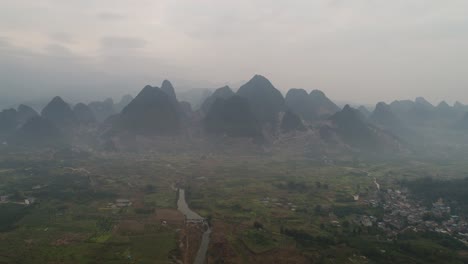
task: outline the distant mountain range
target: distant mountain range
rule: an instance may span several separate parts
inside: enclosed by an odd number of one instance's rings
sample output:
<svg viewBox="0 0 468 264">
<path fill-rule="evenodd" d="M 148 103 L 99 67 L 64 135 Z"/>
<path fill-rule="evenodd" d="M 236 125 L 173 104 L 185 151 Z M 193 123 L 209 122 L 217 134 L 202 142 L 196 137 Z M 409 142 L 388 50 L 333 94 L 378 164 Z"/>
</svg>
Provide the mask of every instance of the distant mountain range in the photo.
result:
<svg viewBox="0 0 468 264">
<path fill-rule="evenodd" d="M 21 105 L 16 109 L 6 109 L 0 112 L 0 140 L 8 145 L 35 146 L 46 146 L 56 144 L 83 144 L 80 138 L 95 138 L 84 142 L 103 142 L 107 145 L 112 141 L 133 138 L 177 137 L 184 140 L 204 139 L 209 143 L 211 138 L 233 138 L 251 140 L 266 146 L 284 142 L 283 138 L 287 138 L 297 146 L 308 146 L 313 139 L 314 146 L 318 146 L 363 152 L 398 152 L 410 145 L 405 142 L 428 144 L 443 138 L 443 142 L 452 142 L 455 146 L 468 135 L 468 107 L 459 102 L 451 106 L 443 101 L 435 107 L 422 97 L 411 100 L 394 101 L 390 104 L 378 102 L 372 112 L 362 105 L 356 109 L 347 105 L 342 109 L 338 106 L 320 90 L 313 90 L 308 94 L 305 89 L 297 88 L 290 89 L 284 97 L 266 77 L 257 74 L 234 92 L 228 85 L 217 89 L 212 93 L 207 91 L 202 96 L 193 94 L 198 99 L 203 98 L 198 107 L 193 107 L 183 95 L 181 101 L 171 81 L 165 80 L 160 87 L 146 85 L 135 98 L 126 94 L 117 104 L 110 99 L 72 106 L 58 96 L 53 98 L 42 110 L 40 114 L 27 105 Z"/>
</svg>

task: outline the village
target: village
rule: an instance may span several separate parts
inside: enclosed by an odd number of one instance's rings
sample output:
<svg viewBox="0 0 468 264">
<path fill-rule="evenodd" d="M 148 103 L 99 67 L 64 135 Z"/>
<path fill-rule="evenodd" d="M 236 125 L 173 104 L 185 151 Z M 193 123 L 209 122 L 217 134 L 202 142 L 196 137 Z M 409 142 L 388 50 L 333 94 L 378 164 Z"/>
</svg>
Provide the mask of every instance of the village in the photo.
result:
<svg viewBox="0 0 468 264">
<path fill-rule="evenodd" d="M 1 195 L 0 198 L 0 204 L 7 204 L 9 203 L 22 205 L 27 206 L 34 204 L 36 202 L 36 198 L 34 197 L 26 197 L 22 195 L 14 194 L 7 194 L 5 195 Z"/>
<path fill-rule="evenodd" d="M 405 189 L 401 190 L 388 189 L 377 191 L 375 199 L 371 199 L 364 201 L 371 207 L 380 207 L 384 209 L 384 214 L 383 218 L 379 219 L 373 216 L 365 215 L 358 216 L 358 223 L 366 227 L 371 227 L 375 226 L 384 231 L 389 238 L 396 238 L 397 235 L 410 230 L 416 232 L 434 232 L 447 234 L 455 237 L 468 244 L 468 223 L 465 218 L 457 215 L 451 214 L 452 210 L 444 201 L 442 198 L 432 204 L 430 208 L 423 206 L 421 202 L 409 198 L 409 191 Z"/>
</svg>

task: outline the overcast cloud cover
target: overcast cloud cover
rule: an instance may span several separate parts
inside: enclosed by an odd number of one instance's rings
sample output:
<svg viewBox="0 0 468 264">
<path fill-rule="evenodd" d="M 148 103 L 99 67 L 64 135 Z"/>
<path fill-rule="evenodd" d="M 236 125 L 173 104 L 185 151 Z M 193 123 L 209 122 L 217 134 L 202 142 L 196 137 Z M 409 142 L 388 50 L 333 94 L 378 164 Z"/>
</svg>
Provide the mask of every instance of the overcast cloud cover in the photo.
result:
<svg viewBox="0 0 468 264">
<path fill-rule="evenodd" d="M 2 100 L 23 100 L 59 94 L 74 100 L 89 100 L 91 95 L 101 99 L 107 94 L 117 97 L 128 92 L 135 93 L 146 84 L 159 85 L 164 78 L 171 79 L 176 87 L 215 88 L 226 83 L 234 83 L 251 78 L 253 74 L 265 74 L 283 93 L 290 88 L 321 89 L 333 99 L 366 103 L 411 98 L 422 95 L 434 103 L 443 100 L 468 102 L 468 1 L 464 0 L 278 0 L 274 1 L 258 0 L 65 0 L 0 0 L 0 92 Z"/>
</svg>

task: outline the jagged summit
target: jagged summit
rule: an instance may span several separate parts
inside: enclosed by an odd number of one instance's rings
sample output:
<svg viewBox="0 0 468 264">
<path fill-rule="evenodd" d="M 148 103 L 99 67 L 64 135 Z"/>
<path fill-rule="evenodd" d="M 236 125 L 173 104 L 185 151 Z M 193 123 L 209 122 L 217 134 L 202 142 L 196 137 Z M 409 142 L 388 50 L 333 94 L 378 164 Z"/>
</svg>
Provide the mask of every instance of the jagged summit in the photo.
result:
<svg viewBox="0 0 468 264">
<path fill-rule="evenodd" d="M 356 124 L 357 125 L 365 124 L 366 123 L 364 118 L 360 112 L 356 109 L 351 107 L 350 105 L 346 104 L 342 110 L 336 113 L 329 118 L 331 120 L 339 127 L 346 128 L 354 128 Z"/>
<path fill-rule="evenodd" d="M 108 98 L 103 101 L 98 101 L 92 102 L 88 105 L 91 109 L 96 117 L 97 121 L 102 122 L 114 114 L 115 114 L 114 103 L 112 98 Z"/>
<path fill-rule="evenodd" d="M 179 123 L 180 119 L 176 104 L 175 106 L 170 97 L 163 91 L 160 88 L 147 85 L 141 91 L 121 112 L 119 120 L 120 122 L 119 129 L 132 132 L 136 134 L 147 135 L 155 134 L 156 135 L 170 135 L 178 132 L 180 124 Z"/>
<path fill-rule="evenodd" d="M 251 82 L 255 83 L 259 85 L 268 86 L 272 86 L 271 82 L 265 77 L 263 75 L 255 74 L 249 82 Z"/>
<path fill-rule="evenodd" d="M 293 88 L 287 92 L 285 99 L 285 104 L 290 110 L 296 114 L 300 115 L 303 119 L 308 120 L 312 120 L 318 117 L 316 112 L 315 114 L 314 108 L 312 104 L 308 95 L 307 91 L 303 89 Z"/>
<path fill-rule="evenodd" d="M 70 106 L 60 97 L 56 95 L 51 101 L 41 112 L 41 116 L 49 120 L 58 126 L 72 125 L 76 122 L 76 118 Z"/>
<path fill-rule="evenodd" d="M 142 98 L 140 97 L 151 94 L 155 89 L 159 89 L 159 87 L 154 87 L 150 85 L 146 85 L 139 93 L 135 99 L 138 97 Z"/>
<path fill-rule="evenodd" d="M 374 112 L 377 111 L 391 111 L 390 105 L 389 105 L 384 102 L 378 102 L 375 107 Z"/>
<path fill-rule="evenodd" d="M 38 113 L 32 108 L 26 105 L 22 104 L 18 106 L 17 111 L 17 119 L 18 123 L 22 125 L 23 124 L 33 117 L 38 116 L 39 116 L 39 113 Z"/>
<path fill-rule="evenodd" d="M 402 138 L 410 139 L 413 135 L 413 134 L 404 123 L 393 111 L 391 107 L 387 104 L 383 102 L 379 102 L 376 106 L 369 119 L 371 122 L 377 125 L 381 128 L 392 133 L 394 135 L 398 136 Z"/>
<path fill-rule="evenodd" d="M 311 95 L 317 97 L 326 97 L 325 93 L 323 91 L 316 89 L 315 89 L 311 91 L 310 94 Z"/>
<path fill-rule="evenodd" d="M 284 109 L 284 99 L 282 95 L 272 84 L 269 80 L 264 77 L 260 75 L 256 75 L 245 84 L 239 88 L 236 94 L 247 99 L 251 107 L 253 112 L 258 120 L 262 123 L 277 123 L 278 119 L 278 113 Z"/>
<path fill-rule="evenodd" d="M 418 97 L 415 99 L 415 103 L 423 106 L 429 109 L 434 108 L 434 106 L 423 97 Z"/>
<path fill-rule="evenodd" d="M 55 96 L 51 101 L 50 104 L 66 104 L 64 100 L 59 96 Z"/>
<path fill-rule="evenodd" d="M 177 100 L 177 96 L 176 95 L 175 90 L 171 82 L 167 80 L 162 81 L 161 90 L 165 92 L 171 99 L 176 100 Z"/>
<path fill-rule="evenodd" d="M 340 108 L 326 96 L 324 92 L 320 90 L 312 90 L 309 95 L 310 100 L 312 105 L 313 105 L 316 112 L 319 116 L 329 116 L 341 110 L 340 109 Z"/>
<path fill-rule="evenodd" d="M 439 108 L 451 108 L 451 107 L 446 101 L 442 101 L 436 106 Z"/>
<path fill-rule="evenodd" d="M 299 88 L 293 88 L 289 89 L 286 95 L 286 98 L 295 99 L 304 98 L 302 97 L 307 97 L 308 95 L 307 91 L 303 89 Z"/>
<path fill-rule="evenodd" d="M 344 105 L 346 106 L 340 111 L 331 116 L 330 119 L 336 127 L 336 132 L 342 139 L 345 142 L 351 146 L 356 147 L 362 149 L 370 149 L 374 150 L 380 147 L 379 142 L 379 136 L 371 126 L 364 120 L 362 116 L 358 110 L 353 108 L 348 105 Z"/>
<path fill-rule="evenodd" d="M 205 113 L 207 113 L 213 104 L 218 98 L 227 99 L 235 95 L 235 94 L 229 86 L 225 86 L 215 90 L 203 103 L 201 107 L 201 110 Z"/>
<path fill-rule="evenodd" d="M 408 122 L 413 122 L 417 124 L 423 124 L 429 122 L 435 118 L 434 111 L 436 108 L 430 103 L 422 97 L 417 97 L 419 98 L 416 98 L 415 102 L 412 108 L 406 113 L 406 118 L 410 121 Z"/>
<path fill-rule="evenodd" d="M 239 88 L 238 93 L 242 94 L 246 94 L 256 92 L 262 92 L 266 91 L 271 92 L 277 92 L 281 94 L 273 85 L 268 79 L 261 75 L 256 75 L 246 83 Z"/>
<path fill-rule="evenodd" d="M 220 97 L 228 97 L 234 95 L 234 93 L 230 87 L 226 85 L 227 86 L 224 86 L 215 90 L 212 95 L 214 95 Z"/>
<path fill-rule="evenodd" d="M 319 90 L 312 90 L 309 94 L 303 89 L 294 88 L 290 89 L 286 95 L 285 102 L 286 106 L 295 113 L 301 116 L 305 120 L 310 121 L 327 118 L 341 109 L 329 99 L 325 94 L 325 93 Z"/>
<path fill-rule="evenodd" d="M 464 109 L 465 107 L 465 105 L 458 101 L 457 100 L 454 104 L 454 108 Z"/>
<path fill-rule="evenodd" d="M 390 105 L 393 111 L 399 115 L 403 115 L 408 112 L 414 107 L 415 103 L 414 101 L 408 100 L 394 100 Z"/>
<path fill-rule="evenodd" d="M 456 117 L 459 116 L 456 112 L 457 110 L 456 108 L 451 106 L 445 101 L 442 101 L 435 107 L 437 115 L 442 118 L 447 118 L 451 119 Z"/>
<path fill-rule="evenodd" d="M 383 102 L 379 102 L 376 106 L 370 117 L 370 119 L 373 123 L 385 126 L 386 127 L 400 126 L 402 124 L 401 123 L 392 111 L 390 106 L 387 104 Z"/>
<path fill-rule="evenodd" d="M 363 105 L 362 105 L 358 107 L 358 109 L 362 115 L 366 118 L 369 118 L 372 113 L 372 112 L 367 109 L 368 108 Z"/>
<path fill-rule="evenodd" d="M 342 122 L 351 122 L 359 120 L 361 120 L 361 116 L 362 117 L 359 113 L 357 109 L 352 108 L 349 104 L 346 104 L 341 111 L 338 112 L 333 115 L 330 119 L 334 121 L 339 123 Z"/>
<path fill-rule="evenodd" d="M 93 112 L 90 107 L 85 104 L 81 103 L 79 103 L 74 106 L 73 111 L 75 115 L 78 122 L 78 123 L 83 124 L 89 124 L 94 123 L 96 122 L 96 118 Z"/>
</svg>

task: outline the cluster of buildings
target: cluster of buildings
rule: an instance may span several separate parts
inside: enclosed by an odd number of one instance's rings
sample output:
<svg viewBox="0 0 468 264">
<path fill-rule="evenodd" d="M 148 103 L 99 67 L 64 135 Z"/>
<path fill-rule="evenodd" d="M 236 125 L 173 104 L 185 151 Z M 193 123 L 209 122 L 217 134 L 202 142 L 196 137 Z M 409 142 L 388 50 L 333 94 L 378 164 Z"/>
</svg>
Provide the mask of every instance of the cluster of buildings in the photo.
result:
<svg viewBox="0 0 468 264">
<path fill-rule="evenodd" d="M 408 190 L 395 190 L 389 189 L 379 191 L 378 198 L 367 201 L 368 205 L 374 207 L 382 207 L 384 211 L 384 218 L 377 219 L 376 217 L 364 215 L 360 216 L 358 222 L 363 226 L 369 227 L 376 226 L 384 231 L 389 237 L 393 237 L 400 233 L 409 230 L 416 231 L 431 231 L 453 235 L 458 237 L 468 242 L 468 223 L 464 218 L 451 214 L 451 208 L 441 198 L 429 208 L 414 200 L 408 198 Z"/>
<path fill-rule="evenodd" d="M 27 197 L 23 199 L 20 200 L 16 199 L 11 199 L 12 196 L 10 195 L 1 195 L 0 198 L 0 204 L 3 203 L 12 203 L 17 204 L 24 205 L 28 206 L 33 204 L 36 202 L 36 198 L 32 197 Z"/>
<path fill-rule="evenodd" d="M 114 203 L 109 203 L 107 204 L 107 208 L 114 209 L 116 209 L 128 207 L 132 206 L 132 202 L 128 199 L 124 199 L 120 198 L 121 199 L 116 199 Z"/>
<path fill-rule="evenodd" d="M 37 201 L 37 199 L 29 194 L 30 195 L 25 195 L 21 192 L 15 193 L 11 193 L 9 194 L 3 191 L 0 191 L 0 204 L 3 203 L 3 204 L 8 203 L 16 204 L 21 205 L 25 205 L 27 206 L 35 204 Z M 38 190 L 39 190 L 48 186 L 49 185 L 36 185 L 31 188 L 33 191 Z M 29 169 L 24 169 L 27 170 L 31 170 Z"/>
<path fill-rule="evenodd" d="M 297 205 L 296 205 L 284 198 L 275 198 L 265 197 L 259 200 L 259 201 L 264 205 L 267 207 L 274 207 L 286 209 L 293 211 L 296 211 L 297 209 Z"/>
</svg>

